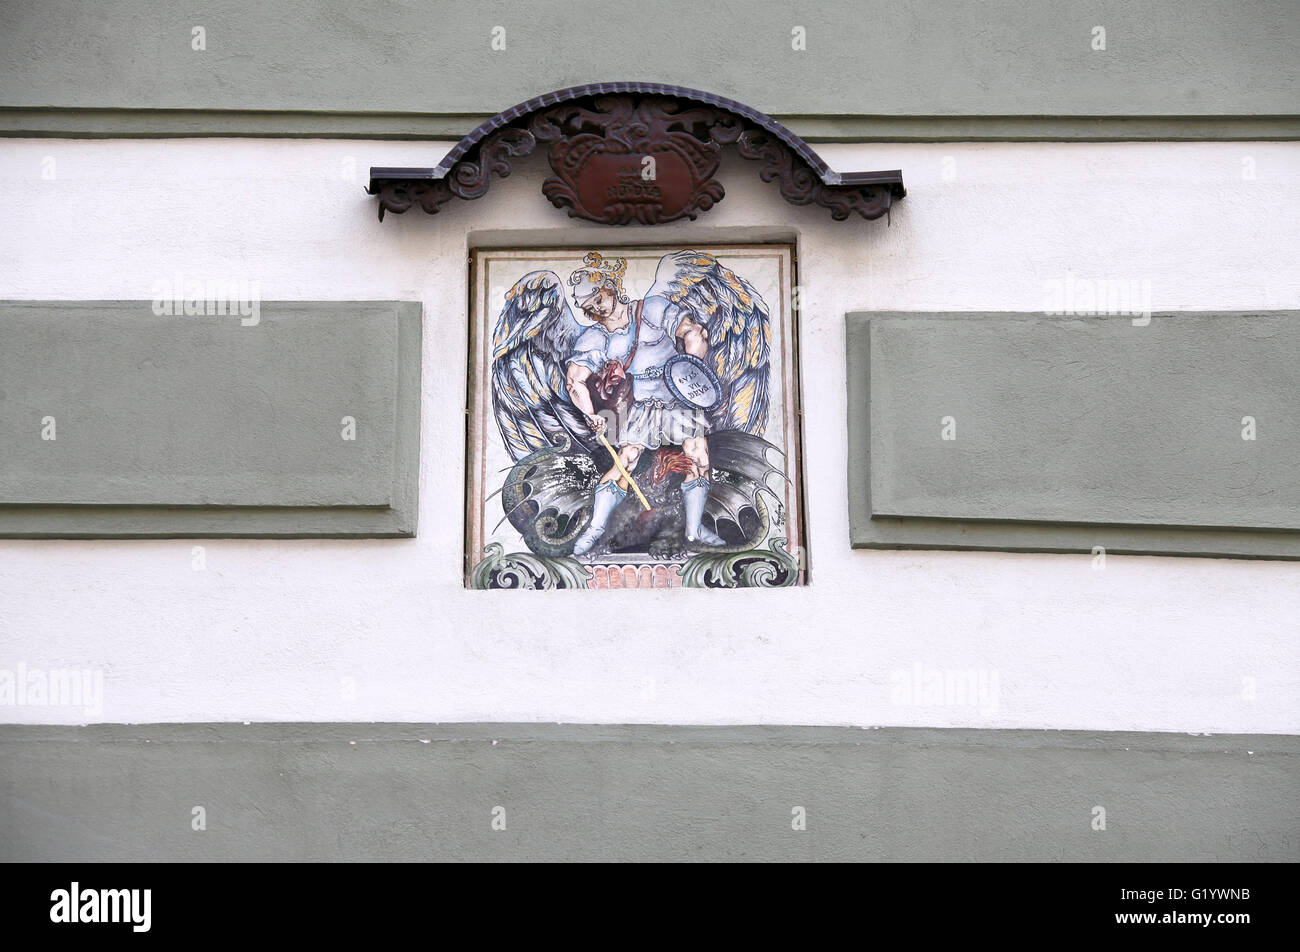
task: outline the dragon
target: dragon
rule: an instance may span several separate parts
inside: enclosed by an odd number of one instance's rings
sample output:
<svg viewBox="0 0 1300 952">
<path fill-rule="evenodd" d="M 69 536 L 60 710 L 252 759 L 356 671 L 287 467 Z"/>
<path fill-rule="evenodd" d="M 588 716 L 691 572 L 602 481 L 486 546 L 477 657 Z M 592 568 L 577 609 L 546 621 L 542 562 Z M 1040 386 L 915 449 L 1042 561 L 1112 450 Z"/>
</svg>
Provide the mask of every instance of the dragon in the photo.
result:
<svg viewBox="0 0 1300 952">
<path fill-rule="evenodd" d="M 559 434 L 553 443 L 529 454 L 510 468 L 500 492 L 506 519 L 520 534 L 531 552 L 553 558 L 570 556 L 576 539 L 589 523 L 591 492 L 604 469 L 592 453 L 573 445 L 567 435 Z M 709 548 L 714 552 L 744 552 L 760 544 L 771 528 L 771 516 L 761 492 L 772 489 L 772 475 L 785 479 L 782 469 L 771 462 L 772 455 L 782 456 L 778 447 L 762 438 L 739 431 L 725 431 L 709 436 L 710 456 L 715 475 L 705 514 L 728 545 Z M 624 500 L 616 510 L 601 546 L 603 552 L 644 552 L 661 559 L 681 558 L 683 514 L 679 491 L 682 469 L 670 453 L 646 454 L 635 474 L 653 508 L 647 512 L 633 496 Z"/>
</svg>

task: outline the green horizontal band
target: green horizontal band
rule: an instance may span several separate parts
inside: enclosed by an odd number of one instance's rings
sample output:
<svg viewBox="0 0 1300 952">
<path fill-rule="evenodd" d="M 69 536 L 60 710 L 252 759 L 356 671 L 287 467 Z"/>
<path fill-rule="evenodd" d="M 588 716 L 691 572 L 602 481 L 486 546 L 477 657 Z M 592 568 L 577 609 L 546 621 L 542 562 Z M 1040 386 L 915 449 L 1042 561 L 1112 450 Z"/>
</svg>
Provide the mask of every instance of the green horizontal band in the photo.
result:
<svg viewBox="0 0 1300 952">
<path fill-rule="evenodd" d="M 1295 861 L 1300 857 L 1294 800 L 1300 739 L 1284 735 L 1189 735 L 1147 732 L 758 726 L 567 725 L 549 724 L 193 723 L 73 727 L 0 724 L 0 786 L 7 794 L 0 814 L 0 859 L 11 861 L 761 861 L 1076 861 L 1080 862 Z"/>
<path fill-rule="evenodd" d="M 488 118 L 490 114 L 247 110 L 32 108 L 0 108 L 0 135 L 11 137 L 98 138 L 231 137 L 415 139 L 457 140 Z M 870 115 L 776 115 L 777 120 L 805 140 L 819 142 L 887 141 L 910 142 L 968 141 L 1231 141 L 1300 139 L 1300 116 L 904 116 Z"/>
</svg>

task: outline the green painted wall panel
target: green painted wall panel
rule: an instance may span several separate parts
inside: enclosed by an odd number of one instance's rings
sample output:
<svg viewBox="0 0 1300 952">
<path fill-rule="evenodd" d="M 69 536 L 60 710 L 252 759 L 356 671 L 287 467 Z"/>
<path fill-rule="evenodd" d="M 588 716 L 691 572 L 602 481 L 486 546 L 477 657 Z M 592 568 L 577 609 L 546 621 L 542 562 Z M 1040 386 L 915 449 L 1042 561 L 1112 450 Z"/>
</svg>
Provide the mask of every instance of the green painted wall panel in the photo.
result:
<svg viewBox="0 0 1300 952">
<path fill-rule="evenodd" d="M 0 535 L 115 535 L 410 534 L 414 528 L 418 449 L 419 305 L 394 302 L 261 302 L 257 315 L 158 314 L 150 301 L 62 302 L 0 303 L 0 530 Z M 345 418 L 355 419 L 355 439 L 345 439 Z"/>
<path fill-rule="evenodd" d="M 1300 558 L 1300 424 L 1293 412 L 1300 370 L 1300 311 L 1249 313 L 1163 313 L 1135 326 L 1131 317 L 1055 317 L 1038 314 L 954 313 L 857 313 L 848 315 L 851 536 L 855 546 L 1089 551 L 1097 545 L 1114 552 Z M 1249 417 L 1255 438 L 1243 439 Z"/>
</svg>

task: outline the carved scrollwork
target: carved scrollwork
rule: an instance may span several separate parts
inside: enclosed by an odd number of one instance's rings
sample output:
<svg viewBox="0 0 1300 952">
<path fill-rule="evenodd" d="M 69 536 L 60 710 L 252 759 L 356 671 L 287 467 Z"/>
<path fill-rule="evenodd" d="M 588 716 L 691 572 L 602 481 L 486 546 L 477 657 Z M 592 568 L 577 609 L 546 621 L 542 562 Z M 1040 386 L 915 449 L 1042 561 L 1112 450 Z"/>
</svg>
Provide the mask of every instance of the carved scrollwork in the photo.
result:
<svg viewBox="0 0 1300 952">
<path fill-rule="evenodd" d="M 387 212 L 402 214 L 417 205 L 430 214 L 436 213 L 452 196 L 447 182 L 440 180 L 435 182 L 412 181 L 400 181 L 386 184 L 378 191 L 379 203 L 378 217 L 381 222 Z"/>
<path fill-rule="evenodd" d="M 535 147 L 536 142 L 532 134 L 525 129 L 507 128 L 485 140 L 479 149 L 479 162 L 463 161 L 454 166 L 450 174 L 452 195 L 468 200 L 479 198 L 486 193 L 490 184 L 490 177 L 494 173 L 502 177 L 508 177 L 511 171 L 510 158 L 528 156 Z"/>
<path fill-rule="evenodd" d="M 869 220 L 880 218 L 890 209 L 892 195 L 886 187 L 829 187 L 807 166 L 797 161 L 789 148 L 773 136 L 759 130 L 746 130 L 737 139 L 738 154 L 747 159 L 760 161 L 764 164 L 759 173 L 762 182 L 778 182 L 782 197 L 791 204 L 800 205 L 815 204 L 830 209 L 833 220 L 844 221 L 854 212 Z"/>
<path fill-rule="evenodd" d="M 527 156 L 537 145 L 533 135 L 526 130 L 508 127 L 482 141 L 477 151 L 477 159 L 458 161 L 443 178 L 430 180 L 401 180 L 384 184 L 379 190 L 379 220 L 383 220 L 386 210 L 400 215 L 416 205 L 429 214 L 436 214 L 445 203 L 454 198 L 469 200 L 481 197 L 488 191 L 492 173 L 506 178 L 511 172 L 510 159 Z"/>
</svg>

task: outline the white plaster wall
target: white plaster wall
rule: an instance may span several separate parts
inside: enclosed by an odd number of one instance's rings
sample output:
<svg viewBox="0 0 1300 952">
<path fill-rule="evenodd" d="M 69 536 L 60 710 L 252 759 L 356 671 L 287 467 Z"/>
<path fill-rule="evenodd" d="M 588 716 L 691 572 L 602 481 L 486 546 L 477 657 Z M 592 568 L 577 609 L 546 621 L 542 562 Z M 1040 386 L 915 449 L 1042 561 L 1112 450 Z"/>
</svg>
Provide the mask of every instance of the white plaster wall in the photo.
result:
<svg viewBox="0 0 1300 952">
<path fill-rule="evenodd" d="M 425 305 L 420 536 L 394 541 L 205 541 L 207 570 L 191 569 L 192 541 L 0 541 L 0 668 L 90 668 L 104 672 L 104 709 L 0 706 L 0 720 L 37 723 L 327 720 L 512 721 L 909 725 L 1240 732 L 1300 732 L 1300 563 L 1111 556 L 1100 573 L 1089 556 L 851 550 L 848 546 L 843 312 L 856 309 L 1040 310 L 1047 281 L 1066 277 L 1151 281 L 1154 309 L 1300 308 L 1300 143 L 829 145 L 820 150 L 837 169 L 903 168 L 910 193 L 887 222 L 832 223 L 824 210 L 791 208 L 739 158 L 726 164 L 727 199 L 698 222 L 649 230 L 576 227 L 539 195 L 540 166 L 495 183 L 486 199 L 430 217 L 415 212 L 380 223 L 362 188 L 369 165 L 435 165 L 448 144 L 350 141 L 209 140 L 65 141 L 0 141 L 0 298 L 146 298 L 175 272 L 205 280 L 259 280 L 263 299 L 418 299 Z M 813 584 L 790 590 L 569 593 L 468 592 L 462 588 L 463 416 L 467 336 L 465 251 L 470 243 L 706 242 L 788 236 L 796 239 L 808 307 L 803 328 L 807 510 Z M 976 670 L 997 683 L 983 704 L 901 704 L 894 673 Z"/>
</svg>

